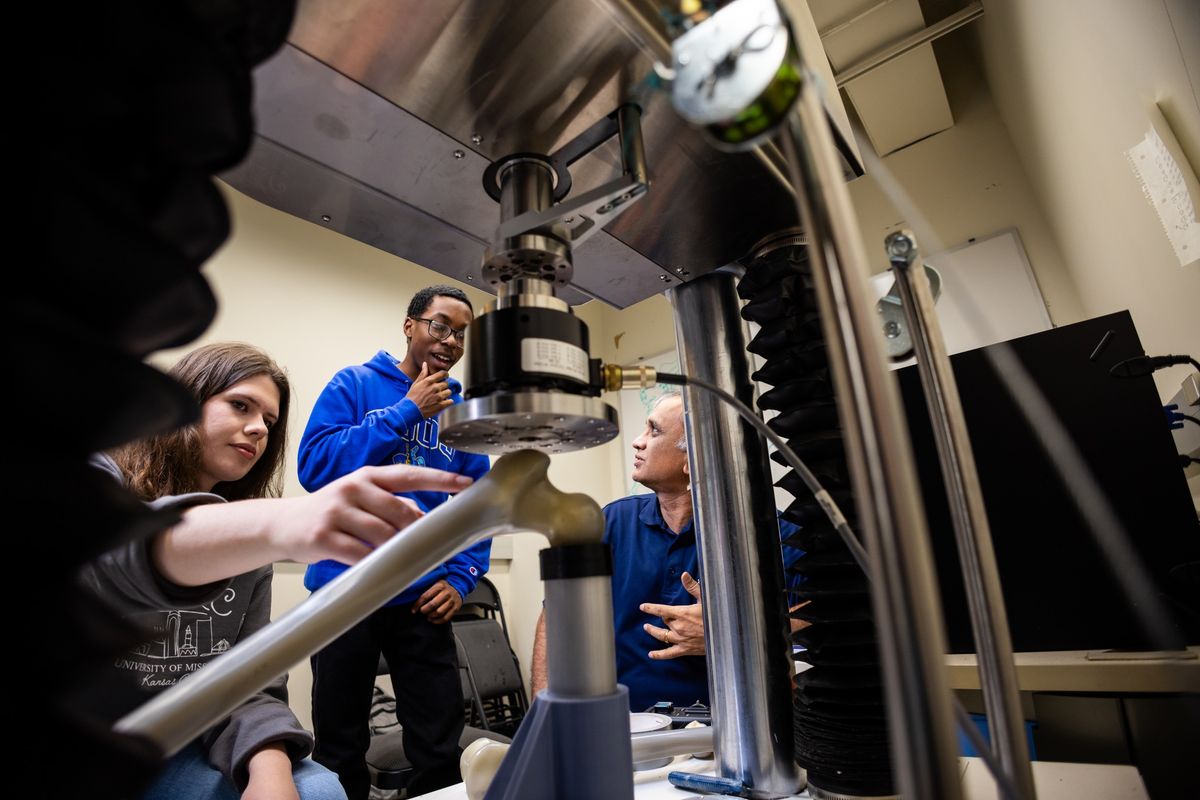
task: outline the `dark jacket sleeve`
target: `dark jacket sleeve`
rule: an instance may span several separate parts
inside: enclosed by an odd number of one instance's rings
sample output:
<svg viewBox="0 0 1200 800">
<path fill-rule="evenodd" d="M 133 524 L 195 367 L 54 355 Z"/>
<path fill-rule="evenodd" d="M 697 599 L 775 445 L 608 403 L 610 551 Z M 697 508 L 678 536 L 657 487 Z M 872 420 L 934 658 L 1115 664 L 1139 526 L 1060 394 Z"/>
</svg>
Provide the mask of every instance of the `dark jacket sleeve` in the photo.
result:
<svg viewBox="0 0 1200 800">
<path fill-rule="evenodd" d="M 125 614 L 131 609 L 169 607 L 204 603 L 216 597 L 229 582 L 224 580 L 200 586 L 187 587 L 176 584 L 165 577 L 153 565 L 149 549 L 155 537 L 151 536 L 126 542 L 101 555 L 80 570 L 80 580 L 100 597 Z M 207 492 L 163 497 L 146 505 L 156 510 L 167 510 L 181 513 L 189 508 L 199 505 L 225 502 L 222 497 Z M 89 459 L 92 466 L 110 474 L 118 483 L 123 483 L 123 477 L 111 458 L 103 454 L 96 454 Z"/>
<path fill-rule="evenodd" d="M 294 763 L 310 754 L 313 746 L 313 735 L 303 728 L 287 704 L 286 674 L 253 696 L 224 720 L 202 735 L 201 744 L 207 751 L 210 765 L 222 772 L 240 791 L 244 790 L 249 779 L 248 766 L 250 758 L 264 746 L 273 743 L 283 744 Z M 240 641 L 270 623 L 272 569 L 268 567 L 254 573 L 257 577 L 239 637 Z"/>
<path fill-rule="evenodd" d="M 153 565 L 150 553 L 151 538 L 147 538 L 126 543 L 83 566 L 80 571 L 80 579 L 95 595 L 116 608 L 119 612 L 127 613 L 132 609 L 199 605 L 216 598 L 228 584 L 227 579 L 199 586 L 181 586 L 162 576 Z"/>
</svg>

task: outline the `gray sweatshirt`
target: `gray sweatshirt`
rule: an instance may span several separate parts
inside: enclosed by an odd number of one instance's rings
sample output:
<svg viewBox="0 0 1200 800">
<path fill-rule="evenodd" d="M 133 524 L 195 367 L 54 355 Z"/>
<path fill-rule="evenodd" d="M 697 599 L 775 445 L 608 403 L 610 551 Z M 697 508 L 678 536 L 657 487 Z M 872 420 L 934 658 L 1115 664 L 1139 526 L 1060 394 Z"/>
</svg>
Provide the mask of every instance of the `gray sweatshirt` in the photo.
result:
<svg viewBox="0 0 1200 800">
<path fill-rule="evenodd" d="M 111 667 L 144 692 L 147 698 L 177 683 L 270 622 L 272 570 L 270 565 L 225 581 L 198 587 L 181 587 L 164 578 L 152 565 L 148 539 L 130 542 L 102 556 L 81 571 L 82 582 L 147 633 L 146 641 L 132 651 L 115 657 Z M 294 762 L 309 755 L 314 739 L 299 723 L 287 704 L 286 675 L 276 680 L 199 738 L 211 765 L 222 772 L 240 791 L 247 785 L 249 758 L 266 744 L 283 743 Z M 215 494 L 198 493 L 158 499 L 151 506 L 178 510 L 224 500 Z M 119 469 L 106 456 L 95 457 L 93 464 L 120 477 Z"/>
</svg>

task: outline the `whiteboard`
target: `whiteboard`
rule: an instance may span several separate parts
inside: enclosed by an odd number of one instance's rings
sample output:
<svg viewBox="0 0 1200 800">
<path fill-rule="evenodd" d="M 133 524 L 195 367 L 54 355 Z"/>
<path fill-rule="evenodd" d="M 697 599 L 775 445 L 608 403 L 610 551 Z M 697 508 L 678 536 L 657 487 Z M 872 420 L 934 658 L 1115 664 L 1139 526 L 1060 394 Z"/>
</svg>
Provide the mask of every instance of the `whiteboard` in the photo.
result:
<svg viewBox="0 0 1200 800">
<path fill-rule="evenodd" d="M 966 351 L 1050 329 L 1053 325 L 1016 229 L 1012 228 L 924 258 L 923 262 L 938 270 L 942 279 L 942 293 L 935 306 L 949 354 Z M 878 298 L 885 295 L 893 284 L 891 272 L 885 272 L 871 278 Z M 913 363 L 911 359 L 894 366 L 902 366 Z"/>
</svg>

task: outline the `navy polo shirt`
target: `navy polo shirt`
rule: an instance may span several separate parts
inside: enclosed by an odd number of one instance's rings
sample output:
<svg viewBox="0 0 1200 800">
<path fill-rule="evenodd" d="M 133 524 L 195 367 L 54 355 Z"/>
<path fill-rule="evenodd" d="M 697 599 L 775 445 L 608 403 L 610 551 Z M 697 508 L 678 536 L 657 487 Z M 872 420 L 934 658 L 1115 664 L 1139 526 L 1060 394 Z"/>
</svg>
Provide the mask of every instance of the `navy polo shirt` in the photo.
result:
<svg viewBox="0 0 1200 800">
<path fill-rule="evenodd" d="M 639 605 L 647 602 L 674 605 L 691 605 L 694 601 L 683 587 L 680 578 L 684 571 L 701 580 L 694 527 L 691 522 L 676 536 L 665 523 L 655 495 L 651 493 L 623 498 L 605 506 L 605 541 L 613 550 L 612 594 L 618 681 L 629 688 L 631 711 L 642 711 L 661 700 L 670 700 L 677 706 L 686 706 L 698 702 L 709 703 L 706 659 L 702 656 L 688 656 L 667 660 L 651 660 L 647 654 L 666 646 L 645 632 L 642 626 L 646 622 L 663 628 L 662 619 L 640 612 Z M 799 529 L 781 518 L 781 537 L 787 538 Z M 787 548 L 788 564 L 803 552 Z"/>
</svg>

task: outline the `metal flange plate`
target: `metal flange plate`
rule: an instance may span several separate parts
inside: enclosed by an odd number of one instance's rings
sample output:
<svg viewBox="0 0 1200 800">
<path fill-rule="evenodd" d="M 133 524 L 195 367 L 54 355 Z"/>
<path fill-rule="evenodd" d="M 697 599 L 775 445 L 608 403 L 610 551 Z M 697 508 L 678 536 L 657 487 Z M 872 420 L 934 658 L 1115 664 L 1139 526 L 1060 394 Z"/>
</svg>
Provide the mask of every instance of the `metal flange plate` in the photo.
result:
<svg viewBox="0 0 1200 800">
<path fill-rule="evenodd" d="M 598 398 L 555 392 L 502 392 L 461 402 L 443 411 L 439 418 L 441 442 L 466 452 L 500 455 L 523 449 L 535 449 L 551 454 L 577 451 L 604 444 L 617 436 L 619 431 L 617 410 Z"/>
</svg>

